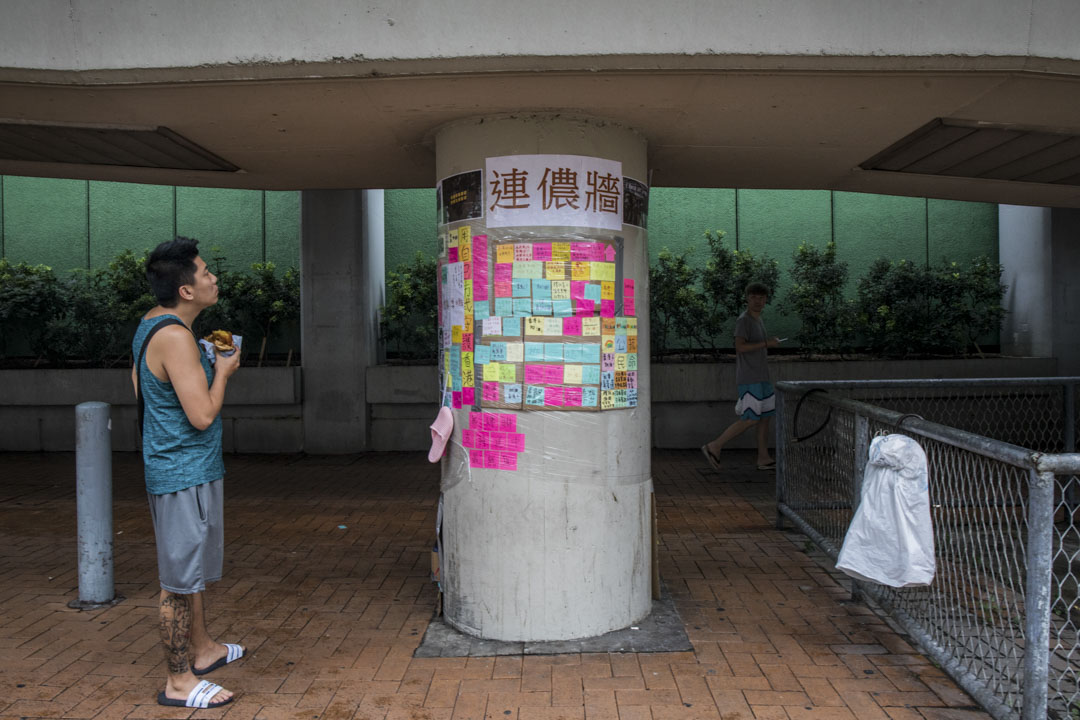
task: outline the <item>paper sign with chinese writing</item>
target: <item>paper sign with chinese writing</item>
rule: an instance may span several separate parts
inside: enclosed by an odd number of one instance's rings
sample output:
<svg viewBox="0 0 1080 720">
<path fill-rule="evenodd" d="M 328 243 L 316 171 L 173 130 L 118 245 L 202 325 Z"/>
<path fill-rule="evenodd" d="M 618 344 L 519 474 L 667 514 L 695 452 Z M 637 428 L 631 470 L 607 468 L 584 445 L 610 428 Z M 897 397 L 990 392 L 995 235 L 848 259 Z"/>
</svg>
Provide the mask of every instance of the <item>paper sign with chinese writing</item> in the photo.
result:
<svg viewBox="0 0 1080 720">
<path fill-rule="evenodd" d="M 532 226 L 576 226 L 621 231 L 623 216 L 623 191 L 621 162 L 579 155 L 515 155 L 487 158 L 484 177 L 485 201 L 488 228 Z M 556 256 L 558 248 L 552 246 L 552 260 L 563 259 Z"/>
</svg>

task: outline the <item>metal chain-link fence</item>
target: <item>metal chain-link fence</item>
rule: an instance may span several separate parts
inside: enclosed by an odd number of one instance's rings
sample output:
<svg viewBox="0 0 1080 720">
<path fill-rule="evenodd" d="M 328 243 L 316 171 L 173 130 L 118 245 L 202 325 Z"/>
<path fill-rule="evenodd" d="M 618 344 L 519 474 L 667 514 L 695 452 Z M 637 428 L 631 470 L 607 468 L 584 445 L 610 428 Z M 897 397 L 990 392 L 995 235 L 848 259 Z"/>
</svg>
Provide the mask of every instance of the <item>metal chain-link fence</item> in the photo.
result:
<svg viewBox="0 0 1080 720">
<path fill-rule="evenodd" d="M 896 589 L 870 583 L 856 583 L 856 590 L 870 595 L 895 617 L 952 676 L 996 718 L 1071 718 L 1080 716 L 1080 667 L 1078 582 L 1080 578 L 1080 457 L 1077 453 L 1077 394 L 1080 378 L 1033 378 L 923 381 L 778 382 L 778 524 L 787 517 L 835 560 L 860 496 L 870 440 L 877 434 L 901 432 L 917 439 L 927 454 L 937 567 L 936 577 L 929 587 Z"/>
</svg>

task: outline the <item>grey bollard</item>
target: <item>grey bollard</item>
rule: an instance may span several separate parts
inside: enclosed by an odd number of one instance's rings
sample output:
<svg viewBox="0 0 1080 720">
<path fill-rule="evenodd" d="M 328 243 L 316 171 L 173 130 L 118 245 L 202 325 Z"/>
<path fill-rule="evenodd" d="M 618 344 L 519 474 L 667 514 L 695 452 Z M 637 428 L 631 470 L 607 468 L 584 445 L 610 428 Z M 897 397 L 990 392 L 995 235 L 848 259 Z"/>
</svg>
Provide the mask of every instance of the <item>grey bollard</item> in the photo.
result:
<svg viewBox="0 0 1080 720">
<path fill-rule="evenodd" d="M 79 597 L 68 605 L 75 608 L 85 609 L 109 605 L 122 598 L 115 598 L 113 568 L 111 430 L 110 405 L 103 402 L 85 402 L 76 406 L 76 467 Z"/>
</svg>

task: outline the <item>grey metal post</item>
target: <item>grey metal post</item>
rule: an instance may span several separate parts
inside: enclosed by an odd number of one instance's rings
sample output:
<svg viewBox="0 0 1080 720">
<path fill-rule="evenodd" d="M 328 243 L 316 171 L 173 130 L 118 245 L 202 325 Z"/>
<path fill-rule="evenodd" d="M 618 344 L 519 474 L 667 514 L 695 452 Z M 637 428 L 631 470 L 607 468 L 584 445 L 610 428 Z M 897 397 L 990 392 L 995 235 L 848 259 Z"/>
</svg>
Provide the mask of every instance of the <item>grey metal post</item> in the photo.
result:
<svg viewBox="0 0 1080 720">
<path fill-rule="evenodd" d="M 1063 387 L 1064 395 L 1063 410 L 1064 416 L 1063 420 L 1064 436 L 1063 449 L 1065 453 L 1076 453 L 1076 400 L 1077 384 L 1070 382 L 1066 382 Z M 1078 490 L 1078 480 L 1074 478 L 1071 482 L 1067 482 L 1064 501 L 1069 517 L 1073 516 L 1080 501 Z"/>
<path fill-rule="evenodd" d="M 851 501 L 852 517 L 857 510 L 861 502 L 863 480 L 868 459 L 870 440 L 870 431 L 869 418 L 859 412 L 854 414 L 854 440 L 853 475 L 851 485 Z M 856 601 L 862 601 L 863 593 L 858 581 L 852 579 L 851 600 Z"/>
<path fill-rule="evenodd" d="M 776 502 L 777 506 L 776 521 L 776 529 L 784 530 L 784 517 L 779 509 L 781 504 L 786 503 L 785 488 L 787 433 L 785 403 L 785 392 L 782 388 L 776 392 L 775 413 L 775 426 L 774 430 L 776 438 L 775 445 L 776 477 Z"/>
<path fill-rule="evenodd" d="M 78 600 L 68 603 L 73 607 L 88 608 L 111 604 L 114 600 L 113 555 L 112 548 L 112 486 L 110 405 L 102 402 L 85 402 L 76 406 L 76 469 L 79 592 Z"/>
<path fill-rule="evenodd" d="M 1025 624 L 1023 696 L 1022 720 L 1043 720 L 1047 715 L 1049 660 L 1049 637 L 1052 555 L 1054 472 L 1029 472 L 1029 502 L 1027 524 L 1027 572 L 1025 584 Z"/>
</svg>

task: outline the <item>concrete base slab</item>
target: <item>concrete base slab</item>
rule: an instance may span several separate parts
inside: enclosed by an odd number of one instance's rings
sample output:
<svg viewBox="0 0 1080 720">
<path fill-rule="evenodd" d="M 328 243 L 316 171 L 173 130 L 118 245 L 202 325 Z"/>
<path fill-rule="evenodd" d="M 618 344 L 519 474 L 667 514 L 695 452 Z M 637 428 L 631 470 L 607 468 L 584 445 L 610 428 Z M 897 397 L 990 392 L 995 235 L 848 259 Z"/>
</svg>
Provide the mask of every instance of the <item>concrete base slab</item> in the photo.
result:
<svg viewBox="0 0 1080 720">
<path fill-rule="evenodd" d="M 432 619 L 419 646 L 414 653 L 413 657 L 474 657 L 512 655 L 549 655 L 579 653 L 631 652 L 681 652 L 694 650 L 667 589 L 662 589 L 661 600 L 653 600 L 651 613 L 634 626 L 593 637 L 572 640 L 543 642 L 516 642 L 479 639 L 465 634 L 452 627 L 440 616 Z"/>
</svg>

